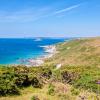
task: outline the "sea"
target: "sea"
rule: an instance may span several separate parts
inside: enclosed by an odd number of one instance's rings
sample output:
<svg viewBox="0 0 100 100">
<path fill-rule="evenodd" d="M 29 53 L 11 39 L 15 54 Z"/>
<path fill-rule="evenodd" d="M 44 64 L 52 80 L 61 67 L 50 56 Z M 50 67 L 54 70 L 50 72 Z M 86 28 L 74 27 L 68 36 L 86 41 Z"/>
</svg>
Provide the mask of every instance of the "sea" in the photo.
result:
<svg viewBox="0 0 100 100">
<path fill-rule="evenodd" d="M 65 39 L 66 38 L 0 38 L 0 64 L 21 64 L 23 60 L 26 61 L 28 60 L 26 59 L 30 59 L 33 58 L 31 59 L 35 58 L 34 59 L 44 55 L 45 53 L 45 51 L 43 47 L 42 46 L 57 44 L 57 43 L 62 42 L 66 40 L 69 40 L 69 38 Z"/>
</svg>

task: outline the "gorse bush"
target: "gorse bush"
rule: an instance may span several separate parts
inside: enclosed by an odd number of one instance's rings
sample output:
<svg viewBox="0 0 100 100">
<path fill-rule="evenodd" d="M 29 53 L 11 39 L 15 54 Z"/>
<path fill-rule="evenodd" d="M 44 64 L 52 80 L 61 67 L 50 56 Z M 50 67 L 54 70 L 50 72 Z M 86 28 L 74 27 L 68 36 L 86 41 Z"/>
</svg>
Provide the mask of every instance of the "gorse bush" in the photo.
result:
<svg viewBox="0 0 100 100">
<path fill-rule="evenodd" d="M 52 75 L 52 71 L 48 68 L 43 68 L 42 71 L 41 76 L 45 78 L 50 79 Z"/>
<path fill-rule="evenodd" d="M 48 88 L 48 92 L 46 92 L 50 95 L 54 95 L 55 93 L 55 86 L 53 84 L 49 84 Z"/>
<path fill-rule="evenodd" d="M 97 92 L 99 88 L 100 90 L 100 85 L 96 83 L 100 80 L 100 69 L 96 67 L 84 66 L 68 66 L 66 65 L 57 70 L 51 69 L 52 67 L 51 68 L 43 67 L 33 68 L 35 67 L 28 68 L 24 66 L 12 67 L 0 68 L 0 95 L 14 94 L 20 94 L 20 89 L 26 87 L 30 86 L 31 85 L 35 88 L 42 88 L 42 86 L 50 81 L 57 81 L 61 82 L 65 84 L 70 84 L 77 88 L 81 88 L 91 90 L 94 92 Z M 55 91 L 54 86 L 50 85 L 49 84 L 48 90 L 48 94 L 50 95 L 54 95 Z M 76 91 L 73 91 L 74 95 Z"/>
<path fill-rule="evenodd" d="M 9 95 L 14 94 L 19 94 L 19 90 L 16 84 L 15 83 L 14 79 L 14 75 L 13 75 L 9 73 L 5 73 L 1 75 L 0 76 L 0 95 L 11 94 Z"/>
<path fill-rule="evenodd" d="M 22 87 L 28 86 L 32 83 L 31 82 L 28 77 L 29 76 L 24 74 L 21 74 L 17 75 L 17 76 L 15 80 L 15 84 L 19 87 L 21 87 L 24 86 Z"/>
<path fill-rule="evenodd" d="M 8 67 L 0 68 L 0 95 L 6 95 L 10 94 L 13 95 L 11 94 L 17 95 L 15 94 L 20 94 L 20 89 L 26 87 L 30 86 L 31 85 L 35 88 L 41 88 L 43 85 L 43 77 L 47 79 L 51 79 L 50 78 L 52 74 L 51 70 L 48 68 L 28 68 L 24 66 L 18 66 L 16 67 Z"/>
<path fill-rule="evenodd" d="M 99 80 L 100 76 L 98 78 L 94 75 L 92 73 L 88 73 L 88 71 L 86 74 L 86 72 L 82 74 L 79 79 L 75 81 L 74 86 L 77 87 L 78 87 L 91 90 L 95 92 L 98 92 L 98 88 L 99 90 L 100 92 L 100 84 L 97 84 L 97 80 Z"/>
<path fill-rule="evenodd" d="M 31 81 L 32 86 L 36 88 L 41 88 L 42 87 L 42 83 L 40 81 L 37 77 L 34 77 Z"/>
<path fill-rule="evenodd" d="M 41 100 L 36 96 L 32 96 L 31 100 Z"/>
<path fill-rule="evenodd" d="M 78 92 L 80 91 L 74 88 L 72 88 L 71 91 L 72 95 L 79 95 L 80 92 Z"/>
</svg>

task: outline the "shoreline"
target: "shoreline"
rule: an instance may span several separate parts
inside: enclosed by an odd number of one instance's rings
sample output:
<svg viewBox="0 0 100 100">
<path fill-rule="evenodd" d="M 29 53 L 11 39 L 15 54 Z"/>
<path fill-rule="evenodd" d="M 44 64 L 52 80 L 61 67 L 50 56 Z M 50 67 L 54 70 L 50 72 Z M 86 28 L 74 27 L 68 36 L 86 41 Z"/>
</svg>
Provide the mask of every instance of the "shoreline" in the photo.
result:
<svg viewBox="0 0 100 100">
<path fill-rule="evenodd" d="M 36 67 L 40 66 L 45 63 L 45 60 L 50 58 L 54 56 L 52 55 L 55 55 L 57 51 L 56 50 L 56 46 L 54 45 L 45 45 L 47 46 L 40 46 L 45 49 L 44 50 L 45 54 L 42 56 L 38 57 L 34 59 L 33 58 L 29 59 L 28 60 L 28 64 L 25 64 L 25 66 L 29 67 L 36 66 Z"/>
<path fill-rule="evenodd" d="M 40 55 L 39 57 L 35 58 L 30 58 L 26 60 L 22 59 L 20 60 L 20 64 L 7 64 L 7 65 L 16 67 L 20 65 L 23 65 L 27 67 L 37 67 L 42 66 L 45 62 L 45 60 L 50 58 L 54 56 L 57 52 L 56 47 L 56 45 L 52 44 L 54 45 L 50 45 L 40 46 L 41 47 L 44 49 L 44 55 Z M 4 65 L 2 64 L 0 64 L 0 65 Z M 26 64 L 25 65 L 25 63 L 26 63 Z"/>
</svg>

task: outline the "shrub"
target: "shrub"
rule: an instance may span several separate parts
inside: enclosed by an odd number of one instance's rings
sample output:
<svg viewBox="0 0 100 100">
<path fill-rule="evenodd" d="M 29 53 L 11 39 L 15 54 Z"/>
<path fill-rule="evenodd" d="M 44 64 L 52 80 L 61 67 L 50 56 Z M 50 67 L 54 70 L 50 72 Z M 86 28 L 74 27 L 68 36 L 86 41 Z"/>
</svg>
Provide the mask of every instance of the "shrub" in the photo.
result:
<svg viewBox="0 0 100 100">
<path fill-rule="evenodd" d="M 76 86 L 78 88 L 83 88 L 91 90 L 95 92 L 96 92 L 98 91 L 98 87 L 100 90 L 100 85 L 96 83 L 95 79 L 96 80 L 95 74 L 94 76 L 92 72 L 91 74 L 86 72 L 84 73 L 83 73 L 79 79 L 75 81 L 74 86 Z"/>
<path fill-rule="evenodd" d="M 60 100 L 74 100 L 70 97 L 73 97 L 67 94 L 59 94 L 58 97 L 59 95 Z"/>
<path fill-rule="evenodd" d="M 41 100 L 36 96 L 34 96 L 30 99 L 33 100 Z"/>
<path fill-rule="evenodd" d="M 42 83 L 40 81 L 37 77 L 33 77 L 33 79 L 31 81 L 32 86 L 36 88 L 41 88 L 42 87 Z"/>
<path fill-rule="evenodd" d="M 43 68 L 42 71 L 41 75 L 42 74 L 41 76 L 47 79 L 50 79 L 52 75 L 52 71 L 48 68 Z"/>
<path fill-rule="evenodd" d="M 11 94 L 9 95 L 15 94 L 19 94 L 19 90 L 15 83 L 14 82 L 12 74 L 8 73 L 5 73 L 1 75 L 0 78 L 0 95 L 4 95 Z"/>
<path fill-rule="evenodd" d="M 15 79 L 15 84 L 19 87 L 25 87 L 30 85 L 31 83 L 28 77 L 28 75 L 24 74 L 17 74 L 16 78 Z"/>
<path fill-rule="evenodd" d="M 72 81 L 73 81 L 77 78 L 77 74 L 74 72 L 63 71 L 61 74 L 62 80 L 62 82 L 67 83 L 72 83 Z"/>
<path fill-rule="evenodd" d="M 79 90 L 78 90 L 74 88 L 72 88 L 71 91 L 72 95 L 79 95 Z"/>
<path fill-rule="evenodd" d="M 54 95 L 55 93 L 55 89 L 54 88 L 56 87 L 51 84 L 49 84 L 48 89 L 48 94 L 50 95 Z"/>
</svg>

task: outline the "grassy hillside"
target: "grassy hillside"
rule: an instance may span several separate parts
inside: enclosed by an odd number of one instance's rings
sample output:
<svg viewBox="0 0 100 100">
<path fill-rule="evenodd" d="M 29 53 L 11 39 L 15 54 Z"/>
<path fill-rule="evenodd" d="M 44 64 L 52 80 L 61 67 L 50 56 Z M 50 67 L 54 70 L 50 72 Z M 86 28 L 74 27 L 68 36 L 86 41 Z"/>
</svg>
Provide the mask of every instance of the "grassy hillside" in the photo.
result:
<svg viewBox="0 0 100 100">
<path fill-rule="evenodd" d="M 58 53 L 52 58 L 51 59 L 47 59 L 45 64 L 43 66 L 37 67 L 28 67 L 30 68 L 21 65 L 16 67 L 14 66 L 0 66 L 0 100 L 93 100 L 100 100 L 100 38 L 89 38 L 85 39 L 78 39 L 63 43 L 57 44 L 57 49 Z M 58 69 L 56 68 L 56 64 L 62 64 L 62 66 Z"/>
<path fill-rule="evenodd" d="M 82 65 L 90 66 L 88 65 L 93 66 L 91 65 L 95 66 L 100 67 L 100 39 L 99 37 L 97 38 L 92 38 L 82 39 L 78 39 L 67 42 L 62 43 L 57 45 L 57 48 L 58 52 L 53 58 L 48 61 L 48 63 L 51 63 L 49 64 L 53 63 L 55 64 L 56 62 L 56 64 L 60 63 L 66 65 L 80 65 L 84 66 Z"/>
</svg>

